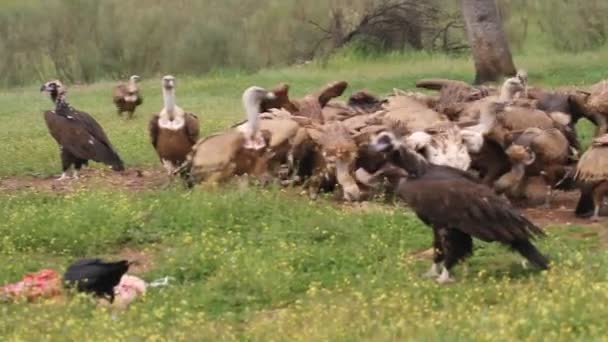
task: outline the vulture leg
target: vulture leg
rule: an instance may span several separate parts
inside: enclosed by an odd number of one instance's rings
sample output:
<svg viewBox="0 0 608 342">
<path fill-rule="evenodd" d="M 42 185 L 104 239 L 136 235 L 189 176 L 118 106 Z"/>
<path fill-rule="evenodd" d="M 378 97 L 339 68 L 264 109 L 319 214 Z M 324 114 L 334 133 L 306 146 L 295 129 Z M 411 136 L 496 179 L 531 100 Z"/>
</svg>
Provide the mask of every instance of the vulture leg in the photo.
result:
<svg viewBox="0 0 608 342">
<path fill-rule="evenodd" d="M 548 209 L 552 208 L 551 207 L 551 203 L 553 198 L 553 188 L 549 183 L 546 188 L 547 191 L 545 197 L 545 201 L 543 207 L 543 208 Z"/>
<path fill-rule="evenodd" d="M 79 172 L 81 169 L 83 165 L 87 165 L 88 163 L 88 161 L 84 159 L 81 159 L 75 158 L 74 164 L 73 177 L 74 179 L 78 179 L 79 177 Z"/>
<path fill-rule="evenodd" d="M 594 207 L 592 192 L 593 194 L 593 188 L 594 188 L 592 184 L 583 184 L 580 189 L 580 196 L 575 211 L 575 215 L 578 217 L 588 217 L 592 216 Z"/>
<path fill-rule="evenodd" d="M 129 120 L 133 118 L 134 112 L 135 111 L 128 111 L 128 118 Z"/>
<path fill-rule="evenodd" d="M 603 203 L 604 198 L 608 192 L 608 181 L 605 181 L 596 186 L 596 187 L 593 191 L 593 195 L 594 213 L 592 219 L 594 222 L 598 222 L 600 219 L 600 210 Z"/>
<path fill-rule="evenodd" d="M 68 151 L 62 147 L 60 149 L 60 155 L 62 163 L 62 175 L 56 180 L 61 181 L 68 179 L 69 177 L 67 174 L 67 172 L 72 165 L 76 162 L 77 158 L 74 156 Z"/>
<path fill-rule="evenodd" d="M 597 125 L 596 130 L 595 137 L 598 137 L 604 134 L 608 131 L 608 123 L 606 117 L 600 114 L 594 116 L 596 116 Z"/>
<path fill-rule="evenodd" d="M 440 271 L 443 267 L 442 263 L 444 260 L 444 254 L 440 237 L 437 231 L 433 229 L 434 236 L 433 247 L 433 263 L 430 269 L 424 275 L 424 277 L 431 278 L 436 278 L 440 276 Z"/>
<path fill-rule="evenodd" d="M 439 233 L 445 257 L 444 268 L 441 274 L 437 280 L 440 284 L 448 283 L 454 281 L 449 272 L 456 264 L 472 254 L 473 243 L 471 236 L 455 229 L 443 229 L 439 231 Z"/>
<path fill-rule="evenodd" d="M 163 159 L 161 160 L 164 167 L 167 171 L 169 176 L 173 175 L 176 168 L 175 167 L 172 162 L 168 160 Z"/>
</svg>

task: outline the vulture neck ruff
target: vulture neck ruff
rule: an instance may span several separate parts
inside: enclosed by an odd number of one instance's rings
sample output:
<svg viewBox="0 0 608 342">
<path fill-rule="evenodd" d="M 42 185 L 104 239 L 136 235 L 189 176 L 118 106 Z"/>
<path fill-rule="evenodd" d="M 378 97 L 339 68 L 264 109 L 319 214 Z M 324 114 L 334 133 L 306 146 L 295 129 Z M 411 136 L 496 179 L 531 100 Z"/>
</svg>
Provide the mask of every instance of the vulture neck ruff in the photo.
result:
<svg viewBox="0 0 608 342">
<path fill-rule="evenodd" d="M 482 109 L 479 121 L 479 124 L 475 127 L 476 126 L 470 127 L 484 135 L 489 133 L 496 124 L 497 120 L 497 114 L 491 110 L 487 106 Z"/>
<path fill-rule="evenodd" d="M 70 115 L 69 115 L 72 110 L 72 108 L 67 101 L 64 94 L 51 94 L 51 95 L 54 99 L 55 104 L 55 108 L 54 113 L 57 115 L 64 117 L 68 119 L 72 119 L 74 118 Z"/>
<path fill-rule="evenodd" d="M 175 94 L 173 89 L 167 89 L 163 87 L 163 91 L 164 107 L 159 116 L 160 116 L 158 124 L 159 124 L 160 128 L 172 130 L 179 130 L 183 128 L 185 124 L 185 113 L 180 107 L 175 104 Z"/>
<path fill-rule="evenodd" d="M 501 88 L 499 97 L 499 101 L 506 102 L 512 101 L 515 97 L 515 96 L 518 91 L 518 89 L 514 89 L 514 88 L 509 81 L 510 80 L 506 80 L 503 84 Z"/>
<path fill-rule="evenodd" d="M 129 102 L 136 102 L 138 98 L 137 91 L 138 93 L 138 88 L 136 82 L 136 80 L 132 79 L 130 79 L 127 84 L 127 93 L 125 97 L 124 95 L 124 101 Z"/>
</svg>

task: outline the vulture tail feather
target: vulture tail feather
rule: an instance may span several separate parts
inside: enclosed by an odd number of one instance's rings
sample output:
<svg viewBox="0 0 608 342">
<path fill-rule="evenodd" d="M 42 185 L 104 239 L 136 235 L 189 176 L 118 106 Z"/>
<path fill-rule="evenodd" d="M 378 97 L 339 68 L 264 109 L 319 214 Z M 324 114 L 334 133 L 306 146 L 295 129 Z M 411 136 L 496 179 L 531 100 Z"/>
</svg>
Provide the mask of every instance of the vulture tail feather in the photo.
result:
<svg viewBox="0 0 608 342">
<path fill-rule="evenodd" d="M 529 261 L 533 264 L 541 269 L 546 270 L 549 268 L 549 260 L 539 252 L 537 248 L 528 240 L 522 239 L 518 239 L 511 242 L 511 248 L 517 251 Z"/>
</svg>

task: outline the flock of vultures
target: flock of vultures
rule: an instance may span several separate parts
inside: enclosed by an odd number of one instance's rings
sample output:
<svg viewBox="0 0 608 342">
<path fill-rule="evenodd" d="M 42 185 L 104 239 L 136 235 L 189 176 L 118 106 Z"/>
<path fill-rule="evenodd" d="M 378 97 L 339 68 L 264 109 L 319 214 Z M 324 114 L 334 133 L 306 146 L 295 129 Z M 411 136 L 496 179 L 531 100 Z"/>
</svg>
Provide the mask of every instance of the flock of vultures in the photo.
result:
<svg viewBox="0 0 608 342">
<path fill-rule="evenodd" d="M 205 183 L 219 184 L 239 176 L 289 186 L 300 186 L 314 199 L 320 192 L 333 192 L 344 201 L 362 201 L 378 195 L 402 199 L 434 233 L 434 262 L 428 274 L 442 283 L 451 281 L 450 269 L 473 252 L 472 238 L 505 244 L 540 269 L 548 269 L 549 262 L 530 241 L 545 233 L 510 204 L 515 199 L 550 206 L 553 190 L 580 191 L 580 201 L 572 214 L 598 220 L 601 206 L 608 191 L 608 81 L 601 82 L 584 91 L 576 89 L 552 90 L 529 86 L 527 73 L 521 70 L 516 76 L 507 78 L 500 87 L 475 86 L 459 81 L 443 79 L 418 80 L 416 87 L 432 90 L 423 93 L 396 90 L 384 97 L 361 91 L 353 93 L 346 102 L 338 100 L 349 84 L 335 81 L 299 99 L 290 98 L 288 84 L 281 84 L 270 90 L 255 86 L 246 89 L 242 96 L 245 120 L 212 135 L 200 137 L 198 117 L 176 104 L 176 79 L 171 76 L 163 76 L 161 84 L 164 106 L 148 123 L 151 143 L 170 178 L 181 178 L 190 186 Z M 59 81 L 49 81 L 40 89 L 49 93 L 56 108 L 44 114 L 50 133 L 59 144 L 64 180 L 72 166 L 75 179 L 79 170 L 91 160 L 107 164 L 117 171 L 124 171 L 124 163 L 102 128 L 92 116 L 68 105 L 66 87 Z M 129 81 L 115 87 L 113 97 L 119 115 L 127 111 L 129 119 L 143 100 L 138 86 L 139 76 L 132 76 Z M 574 126 L 583 117 L 597 125 L 596 135 L 590 147 L 583 153 Z"/>
</svg>

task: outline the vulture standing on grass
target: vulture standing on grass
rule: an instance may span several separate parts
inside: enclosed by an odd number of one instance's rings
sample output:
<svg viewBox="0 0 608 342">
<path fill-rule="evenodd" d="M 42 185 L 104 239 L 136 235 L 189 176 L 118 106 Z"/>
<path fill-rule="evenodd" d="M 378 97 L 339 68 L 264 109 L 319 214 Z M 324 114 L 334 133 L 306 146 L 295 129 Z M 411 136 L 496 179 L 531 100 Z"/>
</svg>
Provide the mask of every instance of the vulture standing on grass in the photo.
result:
<svg viewBox="0 0 608 342">
<path fill-rule="evenodd" d="M 576 215 L 583 217 L 592 214 L 592 220 L 599 221 L 599 217 L 601 207 L 605 198 L 608 194 L 608 133 L 594 140 L 591 146 L 582 156 L 577 166 L 576 179 L 582 183 L 581 194 L 576 210 Z"/>
<path fill-rule="evenodd" d="M 181 108 L 175 104 L 175 80 L 173 76 L 168 75 L 162 78 L 162 88 L 164 103 L 164 107 L 159 114 L 155 115 L 151 120 L 149 124 L 149 132 L 152 144 L 157 152 L 162 164 L 170 175 L 186 161 L 188 155 L 191 151 L 193 145 L 197 142 L 199 134 L 199 122 L 197 116 L 191 113 L 187 113 Z"/>
<path fill-rule="evenodd" d="M 75 109 L 68 104 L 65 98 L 66 90 L 60 81 L 56 80 L 47 82 L 41 87 L 41 91 L 48 92 L 55 105 L 55 110 L 44 112 L 45 120 L 50 133 L 60 146 L 63 173 L 59 180 L 68 178 L 67 171 L 73 164 L 74 168 L 73 178 L 78 178 L 78 172 L 83 165 L 87 165 L 89 160 L 92 160 L 110 165 L 114 171 L 124 171 L 124 165 L 102 128 L 93 117 L 86 113 Z"/>
<path fill-rule="evenodd" d="M 143 103 L 143 99 L 139 92 L 138 84 L 140 77 L 136 75 L 132 75 L 127 83 L 122 82 L 115 87 L 113 91 L 113 101 L 117 108 L 118 115 L 120 115 L 124 112 L 128 112 L 128 118 L 131 119 L 137 107 Z"/>
<path fill-rule="evenodd" d="M 64 281 L 68 287 L 75 287 L 77 291 L 88 293 L 93 293 L 98 296 L 103 297 L 107 297 L 112 302 L 114 298 L 114 287 L 118 285 L 122 277 L 128 270 L 130 264 L 127 260 L 123 260 L 116 262 L 106 262 L 100 259 L 82 259 L 75 262 L 69 266 L 64 275 Z"/>
<path fill-rule="evenodd" d="M 383 132 L 372 138 L 371 147 L 385 154 L 391 163 L 407 171 L 407 178 L 400 173 L 395 176 L 389 172 L 385 175 L 395 188 L 396 193 L 409 204 L 423 222 L 432 227 L 434 235 L 434 263 L 427 275 L 434 277 L 441 283 L 452 281 L 449 272 L 453 266 L 473 252 L 472 236 L 487 242 L 500 242 L 517 251 L 533 264 L 542 269 L 548 269 L 548 261 L 529 240 L 536 236 L 544 236 L 543 231 L 519 213 L 504 200 L 498 196 L 489 188 L 479 183 L 466 172 L 449 167 L 430 164 L 418 154 L 402 146 L 391 132 Z M 445 268 L 440 272 L 441 262 Z"/>
</svg>

